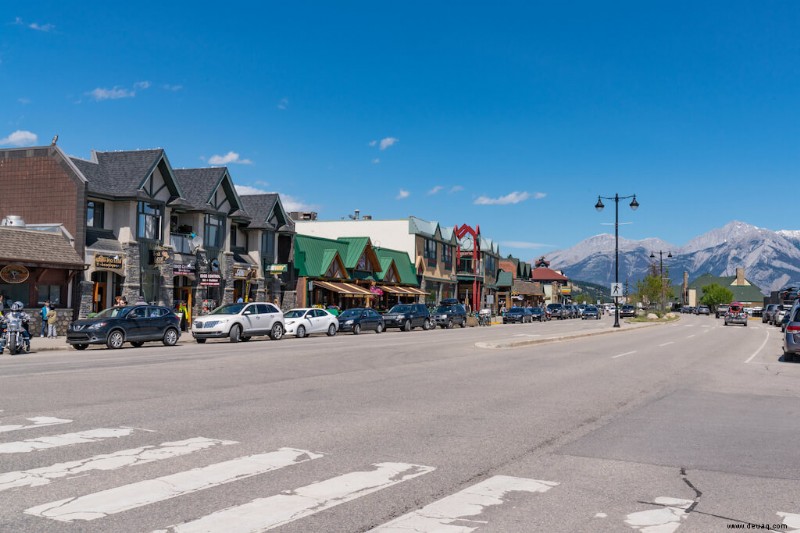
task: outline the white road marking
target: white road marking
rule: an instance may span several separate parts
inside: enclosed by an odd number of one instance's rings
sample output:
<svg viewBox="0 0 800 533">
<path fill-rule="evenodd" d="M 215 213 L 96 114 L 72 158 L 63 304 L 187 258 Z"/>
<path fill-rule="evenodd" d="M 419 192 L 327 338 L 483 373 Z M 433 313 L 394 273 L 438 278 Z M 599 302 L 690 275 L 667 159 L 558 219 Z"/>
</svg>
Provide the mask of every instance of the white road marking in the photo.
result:
<svg viewBox="0 0 800 533">
<path fill-rule="evenodd" d="M 617 355 L 611 357 L 613 358 L 617 358 L 629 355 L 636 353 L 636 351 L 630 351 Z"/>
<path fill-rule="evenodd" d="M 288 448 L 282 448 L 277 451 L 244 457 L 153 479 L 122 486 L 84 496 L 65 499 L 29 508 L 24 513 L 64 522 L 80 520 L 88 521 L 213 487 L 322 457 L 322 455 L 304 450 Z"/>
<path fill-rule="evenodd" d="M 64 424 L 73 422 L 72 420 L 66 419 L 62 419 L 51 417 L 34 417 L 25 419 L 34 423 L 33 424 L 25 425 L 12 425 L 0 426 L 0 433 L 21 430 Z"/>
<path fill-rule="evenodd" d="M 632 513 L 628 515 L 625 521 L 631 528 L 639 530 L 645 533 L 671 533 L 678 529 L 683 519 L 687 516 L 686 510 L 695 502 L 691 500 L 679 499 L 667 497 L 659 497 L 655 499 L 655 503 L 664 506 L 657 509 Z"/>
<path fill-rule="evenodd" d="M 790 528 L 794 528 L 790 531 L 800 531 L 800 514 L 778 512 L 777 515 L 783 518 L 783 524 Z"/>
<path fill-rule="evenodd" d="M 658 347 L 664 347 L 669 345 L 674 344 L 674 341 L 671 341 L 658 345 Z"/>
<path fill-rule="evenodd" d="M 765 338 L 761 345 L 759 347 L 745 362 L 745 364 L 750 363 L 761 351 L 765 346 L 767 343 L 769 339 L 769 331 L 765 329 Z"/>
<path fill-rule="evenodd" d="M 469 533 L 488 522 L 475 520 L 487 507 L 503 504 L 507 492 L 522 491 L 533 493 L 544 493 L 559 483 L 506 476 L 495 476 L 482 482 L 409 513 L 375 528 L 370 532 L 381 533 L 406 533 L 416 531 L 451 531 L 461 533 Z"/>
<path fill-rule="evenodd" d="M 693 334 L 686 337 L 688 340 L 688 338 L 692 338 L 696 336 L 696 335 Z"/>
<path fill-rule="evenodd" d="M 20 441 L 0 444 L 0 454 L 17 453 L 26 453 L 34 451 L 84 443 L 96 442 L 108 438 L 117 438 L 130 435 L 134 430 L 134 428 L 102 428 L 73 433 L 64 434 Z"/>
<path fill-rule="evenodd" d="M 595 516 L 595 518 L 607 518 L 608 515 L 605 513 L 597 513 Z"/>
<path fill-rule="evenodd" d="M 543 336 L 540 334 L 515 334 L 514 337 L 538 337 Z"/>
<path fill-rule="evenodd" d="M 180 441 L 163 443 L 158 446 L 149 445 L 131 449 L 123 450 L 108 454 L 98 455 L 81 460 L 54 464 L 50 466 L 23 471 L 0 473 L 0 492 L 13 488 L 40 486 L 50 484 L 54 479 L 75 477 L 90 471 L 110 471 L 129 466 L 134 466 L 193 453 L 214 446 L 236 444 L 236 442 L 198 437 Z"/>
<path fill-rule="evenodd" d="M 372 465 L 377 469 L 370 471 L 353 472 L 270 497 L 256 499 L 248 503 L 219 511 L 189 522 L 173 526 L 154 533 L 192 533 L 196 532 L 215 533 L 249 533 L 262 532 L 333 507 L 430 472 L 436 468 L 426 466 L 402 463 L 379 463 Z"/>
</svg>

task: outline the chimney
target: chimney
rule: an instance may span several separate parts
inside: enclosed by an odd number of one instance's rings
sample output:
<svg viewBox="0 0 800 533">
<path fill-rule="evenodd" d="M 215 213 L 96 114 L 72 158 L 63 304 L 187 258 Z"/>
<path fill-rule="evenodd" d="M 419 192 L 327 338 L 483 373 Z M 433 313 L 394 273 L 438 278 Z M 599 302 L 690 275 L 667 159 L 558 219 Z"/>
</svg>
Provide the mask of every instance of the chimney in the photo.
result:
<svg viewBox="0 0 800 533">
<path fill-rule="evenodd" d="M 735 285 L 738 286 L 742 286 L 746 285 L 745 276 L 745 269 L 741 267 L 737 267 L 736 270 L 736 278 Z"/>
</svg>

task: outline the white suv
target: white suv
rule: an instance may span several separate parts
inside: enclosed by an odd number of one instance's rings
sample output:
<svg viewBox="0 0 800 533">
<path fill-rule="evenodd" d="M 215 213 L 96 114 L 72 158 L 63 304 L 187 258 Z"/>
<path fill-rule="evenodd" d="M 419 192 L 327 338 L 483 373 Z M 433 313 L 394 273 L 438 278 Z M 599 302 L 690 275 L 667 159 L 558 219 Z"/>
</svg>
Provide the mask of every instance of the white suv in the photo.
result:
<svg viewBox="0 0 800 533">
<path fill-rule="evenodd" d="M 283 313 L 274 305 L 270 303 L 253 302 L 251 303 L 235 303 L 225 304 L 215 309 L 210 314 L 194 318 L 192 325 L 192 335 L 198 343 L 203 343 L 209 338 L 220 338 L 229 337 L 230 342 L 248 341 L 252 336 L 261 335 L 267 335 L 274 340 L 282 339 L 285 330 Z"/>
</svg>

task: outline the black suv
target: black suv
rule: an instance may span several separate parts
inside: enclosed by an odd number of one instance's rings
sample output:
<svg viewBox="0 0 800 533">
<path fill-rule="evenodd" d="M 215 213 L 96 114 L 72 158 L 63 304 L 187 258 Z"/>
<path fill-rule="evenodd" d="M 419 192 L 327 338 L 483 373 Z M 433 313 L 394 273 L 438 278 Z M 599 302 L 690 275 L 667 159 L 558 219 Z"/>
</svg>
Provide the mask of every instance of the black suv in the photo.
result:
<svg viewBox="0 0 800 533">
<path fill-rule="evenodd" d="M 79 350 L 84 350 L 90 344 L 104 344 L 111 349 L 121 348 L 125 342 L 129 342 L 135 347 L 139 347 L 148 341 L 160 341 L 167 346 L 174 346 L 180 338 L 180 320 L 173 311 L 165 307 L 152 305 L 134 305 L 108 308 L 89 319 L 78 320 L 70 324 L 67 333 L 67 342 Z"/>
<path fill-rule="evenodd" d="M 421 327 L 426 330 L 430 329 L 433 325 L 431 319 L 430 314 L 427 308 L 424 304 L 399 304 L 392 307 L 384 316 L 385 328 L 395 327 L 408 332 L 416 327 Z"/>
<path fill-rule="evenodd" d="M 503 316 L 503 323 L 525 323 L 529 321 L 530 316 L 526 316 L 525 309 L 521 307 L 513 307 L 507 310 Z"/>
<path fill-rule="evenodd" d="M 434 310 L 432 315 L 436 325 L 445 328 L 452 329 L 456 323 L 462 328 L 466 327 L 467 314 L 464 306 L 459 304 L 449 305 L 442 304 Z"/>
</svg>

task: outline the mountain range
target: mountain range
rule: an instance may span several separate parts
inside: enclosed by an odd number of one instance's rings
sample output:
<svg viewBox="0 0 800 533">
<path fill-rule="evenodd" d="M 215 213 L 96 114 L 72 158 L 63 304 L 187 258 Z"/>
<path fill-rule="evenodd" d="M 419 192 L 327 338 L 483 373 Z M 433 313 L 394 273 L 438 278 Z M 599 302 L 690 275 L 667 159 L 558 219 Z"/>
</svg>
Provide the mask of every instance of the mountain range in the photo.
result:
<svg viewBox="0 0 800 533">
<path fill-rule="evenodd" d="M 716 276 L 735 276 L 737 268 L 745 268 L 745 277 L 765 294 L 781 288 L 790 282 L 800 280 L 800 230 L 786 230 L 774 231 L 733 220 L 721 228 L 714 229 L 691 240 L 683 246 L 676 246 L 657 238 L 638 240 L 619 238 L 619 282 L 633 284 L 644 277 L 653 263 L 659 268 L 659 251 L 663 251 L 664 274 L 669 276 L 673 284 L 681 284 L 684 272 L 688 272 L 690 282 L 701 275 L 709 273 Z M 552 252 L 546 256 L 551 268 L 562 271 L 571 279 L 597 283 L 607 287 L 615 280 L 614 263 L 614 235 L 602 234 L 587 239 L 568 249 Z"/>
</svg>

